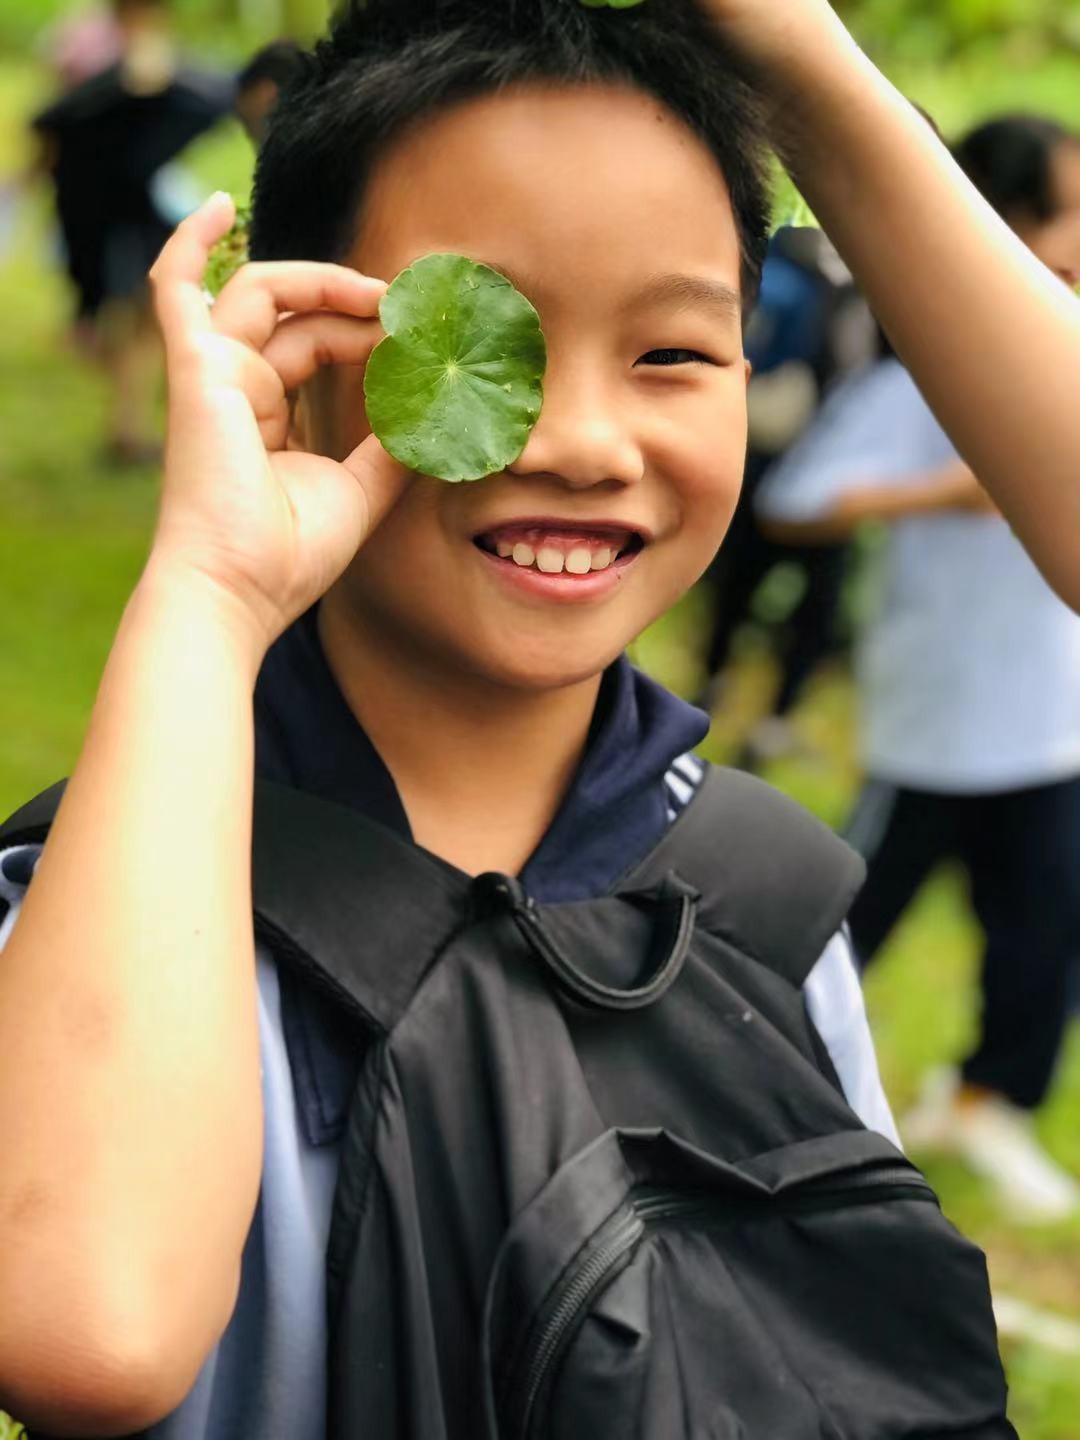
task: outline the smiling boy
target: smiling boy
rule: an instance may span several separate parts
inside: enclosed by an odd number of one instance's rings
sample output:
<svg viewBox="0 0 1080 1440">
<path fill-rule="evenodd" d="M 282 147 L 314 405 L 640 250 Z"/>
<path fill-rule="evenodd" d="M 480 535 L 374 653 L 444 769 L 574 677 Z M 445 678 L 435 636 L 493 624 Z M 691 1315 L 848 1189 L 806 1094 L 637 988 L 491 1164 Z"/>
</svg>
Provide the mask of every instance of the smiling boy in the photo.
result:
<svg viewBox="0 0 1080 1440">
<path fill-rule="evenodd" d="M 254 939 L 251 911 L 252 784 L 255 772 L 378 820 L 468 875 L 505 871 L 544 901 L 602 896 L 695 800 L 705 719 L 630 669 L 623 648 L 697 579 L 722 540 L 738 494 L 747 428 L 741 322 L 761 265 L 766 219 L 761 118 L 718 33 L 690 3 L 656 0 L 630 15 L 585 10 L 571 0 L 536 5 L 373 3 L 349 12 L 277 112 L 257 176 L 253 238 L 256 259 L 207 310 L 200 283 L 209 249 L 232 219 L 219 197 L 181 226 L 153 272 L 170 373 L 169 441 L 161 511 L 151 556 L 116 637 L 83 753 L 11 935 L 0 980 L 0 1224 L 0 1402 L 55 1434 L 119 1434 L 159 1423 L 162 1437 L 324 1435 L 328 1333 L 323 1263 L 343 1120 L 361 1057 L 327 1006 L 288 978 Z M 457 487 L 403 473 L 366 431 L 361 381 L 386 280 L 429 251 L 458 251 L 503 270 L 538 306 L 549 350 L 543 410 L 524 452 L 504 473 Z M 892 1134 L 845 940 L 835 936 L 809 975 L 805 1003 L 849 1104 L 868 1126 Z M 4 866 L 11 889 L 30 863 L 22 850 Z M 792 6 L 818 34 L 817 6 Z"/>
</svg>

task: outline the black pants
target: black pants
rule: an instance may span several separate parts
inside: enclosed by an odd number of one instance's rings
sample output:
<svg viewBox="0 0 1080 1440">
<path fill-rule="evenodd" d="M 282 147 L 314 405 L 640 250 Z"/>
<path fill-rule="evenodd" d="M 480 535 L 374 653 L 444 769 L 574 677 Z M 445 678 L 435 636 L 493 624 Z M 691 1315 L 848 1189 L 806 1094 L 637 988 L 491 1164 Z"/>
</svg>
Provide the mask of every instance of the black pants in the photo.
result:
<svg viewBox="0 0 1080 1440">
<path fill-rule="evenodd" d="M 1067 1019 L 1070 974 L 1080 951 L 1080 777 L 1051 785 L 993 795 L 946 795 L 899 788 L 872 779 L 865 788 L 848 825 L 848 840 L 868 859 L 868 881 L 852 910 L 850 921 L 855 949 L 864 965 L 871 961 L 929 872 L 944 859 L 960 859 L 970 876 L 972 906 L 986 937 L 982 973 L 983 1008 L 981 1040 L 963 1066 L 963 1079 L 1003 1094 L 1026 1109 L 1039 1105 L 1050 1086 Z"/>
</svg>

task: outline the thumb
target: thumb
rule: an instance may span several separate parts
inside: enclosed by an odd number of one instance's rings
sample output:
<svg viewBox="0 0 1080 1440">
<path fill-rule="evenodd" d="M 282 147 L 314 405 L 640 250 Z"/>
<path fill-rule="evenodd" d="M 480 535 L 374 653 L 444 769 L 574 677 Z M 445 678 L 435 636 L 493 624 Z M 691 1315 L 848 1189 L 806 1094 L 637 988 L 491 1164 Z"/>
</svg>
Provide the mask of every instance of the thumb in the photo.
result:
<svg viewBox="0 0 1080 1440">
<path fill-rule="evenodd" d="M 366 540 L 401 496 L 412 474 L 407 468 L 391 457 L 374 435 L 368 435 L 342 463 L 357 483 L 366 511 L 360 543 Z"/>
</svg>

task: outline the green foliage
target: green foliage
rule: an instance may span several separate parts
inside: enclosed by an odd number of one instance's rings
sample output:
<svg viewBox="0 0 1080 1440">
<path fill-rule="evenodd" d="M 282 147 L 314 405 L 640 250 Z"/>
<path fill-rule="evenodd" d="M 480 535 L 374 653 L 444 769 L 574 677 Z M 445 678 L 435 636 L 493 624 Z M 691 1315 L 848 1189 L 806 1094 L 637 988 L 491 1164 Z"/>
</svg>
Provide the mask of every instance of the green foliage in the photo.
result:
<svg viewBox="0 0 1080 1440">
<path fill-rule="evenodd" d="M 370 426 L 391 455 L 414 471 L 449 481 L 476 480 L 504 469 L 520 456 L 540 412 L 546 349 L 536 309 L 497 271 L 456 254 L 436 254 L 419 259 L 394 280 L 380 303 L 380 318 L 387 334 L 372 353 L 365 374 L 365 395 Z"/>
<path fill-rule="evenodd" d="M 867 46 L 877 55 L 934 62 L 988 42 L 1018 41 L 1047 55 L 1056 47 L 1080 47 L 1080 0 L 838 0 L 837 7 Z M 331 0 L 171 0 L 178 28 L 189 44 L 236 57 L 279 32 L 310 40 L 322 29 L 332 8 Z M 0 46 L 25 53 L 43 27 L 72 8 L 72 0 L 0 0 Z M 590 6 L 626 8 L 641 0 L 581 0 Z"/>
<path fill-rule="evenodd" d="M 248 243 L 251 214 L 249 206 L 237 206 L 236 219 L 230 230 L 212 250 L 204 276 L 204 285 L 209 294 L 216 297 L 231 277 L 248 259 Z"/>
<path fill-rule="evenodd" d="M 177 32 L 184 43 L 204 54 L 226 57 L 231 63 L 277 35 L 289 35 L 303 41 L 314 39 L 324 28 L 332 7 L 332 0 L 171 0 L 170 6 Z M 7 49 L 25 56 L 50 24 L 73 12 L 91 8 L 96 0 L 0 0 L 0 50 Z"/>
<path fill-rule="evenodd" d="M 844 0 L 836 6 L 863 42 L 876 55 L 935 62 L 971 47 L 993 42 L 1022 40 L 1030 47 L 1047 52 L 1073 35 L 1078 13 L 1077 0 Z"/>
</svg>

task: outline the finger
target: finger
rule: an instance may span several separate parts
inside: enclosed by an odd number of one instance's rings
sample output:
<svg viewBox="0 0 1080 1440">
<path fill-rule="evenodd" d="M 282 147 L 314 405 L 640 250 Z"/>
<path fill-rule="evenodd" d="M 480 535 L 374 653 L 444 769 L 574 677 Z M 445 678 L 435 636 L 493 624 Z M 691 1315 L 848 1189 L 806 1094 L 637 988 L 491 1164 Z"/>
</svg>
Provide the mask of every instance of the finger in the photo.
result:
<svg viewBox="0 0 1080 1440">
<path fill-rule="evenodd" d="M 366 511 L 364 532 L 365 538 L 376 528 L 400 496 L 411 477 L 411 471 L 390 456 L 374 435 L 368 435 L 343 462 L 344 467 L 357 481 L 365 502 Z"/>
<path fill-rule="evenodd" d="M 392 460 L 375 441 L 364 443 L 351 470 L 343 473 L 340 466 L 330 461 L 312 465 L 312 456 L 285 452 L 272 456 L 274 469 L 286 485 L 300 534 L 301 547 L 305 552 L 322 557 L 323 575 L 317 585 L 318 593 L 324 593 L 354 557 L 357 550 L 398 499 L 409 482 L 409 472 Z"/>
<path fill-rule="evenodd" d="M 262 359 L 274 369 L 287 391 L 295 390 L 323 367 L 333 365 L 364 365 L 382 333 L 377 320 L 357 318 L 338 314 L 321 313 L 313 315 L 293 315 L 280 322 L 262 352 Z"/>
<path fill-rule="evenodd" d="M 362 275 L 349 267 L 315 262 L 292 261 L 248 264 L 228 282 L 214 305 L 213 320 L 216 330 L 260 350 L 271 338 L 283 314 L 331 311 L 366 318 L 374 317 L 386 288 L 385 282 Z"/>
<path fill-rule="evenodd" d="M 212 247 L 229 231 L 235 221 L 235 207 L 230 196 L 223 192 L 217 192 L 183 221 L 165 245 L 149 273 L 158 316 L 166 342 L 178 333 L 206 331 L 210 328 L 209 310 L 203 291 L 203 277 Z"/>
</svg>

